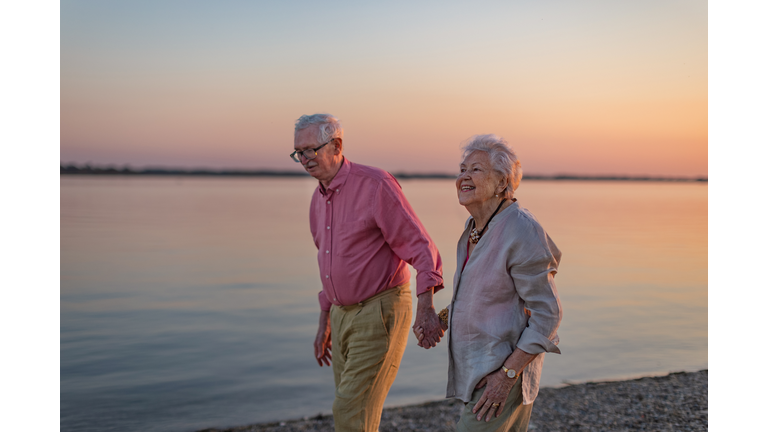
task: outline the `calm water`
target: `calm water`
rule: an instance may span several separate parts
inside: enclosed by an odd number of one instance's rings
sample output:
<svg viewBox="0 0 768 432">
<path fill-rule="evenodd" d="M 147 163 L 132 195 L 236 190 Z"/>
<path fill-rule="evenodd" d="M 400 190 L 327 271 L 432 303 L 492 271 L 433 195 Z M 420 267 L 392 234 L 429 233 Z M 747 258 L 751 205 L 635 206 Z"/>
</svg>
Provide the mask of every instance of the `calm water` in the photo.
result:
<svg viewBox="0 0 768 432">
<path fill-rule="evenodd" d="M 142 178 L 61 178 L 61 427 L 62 431 L 190 431 L 330 413 L 334 392 L 331 368 L 319 368 L 314 360 L 312 346 L 318 319 L 317 293 L 320 289 L 315 250 L 308 228 L 308 204 L 315 182 L 309 179 Z M 564 253 L 557 281 L 564 312 L 560 333 L 562 355 L 546 356 L 542 386 L 703 369 L 707 367 L 707 184 L 524 181 L 516 194 L 522 206 L 530 208 Z M 452 180 L 402 181 L 402 188 L 443 255 L 446 286 L 452 284 L 457 240 L 468 214 L 457 202 Z M 419 348 L 411 334 L 401 368 L 387 401 L 388 407 L 443 398 L 447 367 L 446 343 L 428 351 Z M 450 301 L 450 287 L 435 296 L 438 310 Z"/>
</svg>

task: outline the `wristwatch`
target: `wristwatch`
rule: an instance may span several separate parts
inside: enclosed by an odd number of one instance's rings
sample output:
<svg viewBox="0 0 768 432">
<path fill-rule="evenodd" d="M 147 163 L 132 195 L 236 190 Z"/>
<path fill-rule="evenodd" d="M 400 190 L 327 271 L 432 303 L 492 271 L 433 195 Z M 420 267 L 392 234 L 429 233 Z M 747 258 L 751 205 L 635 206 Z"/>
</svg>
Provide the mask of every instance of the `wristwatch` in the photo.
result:
<svg viewBox="0 0 768 432">
<path fill-rule="evenodd" d="M 507 377 L 511 379 L 515 379 L 519 378 L 519 374 L 513 369 L 509 369 L 502 365 L 502 369 L 505 373 Z"/>
</svg>

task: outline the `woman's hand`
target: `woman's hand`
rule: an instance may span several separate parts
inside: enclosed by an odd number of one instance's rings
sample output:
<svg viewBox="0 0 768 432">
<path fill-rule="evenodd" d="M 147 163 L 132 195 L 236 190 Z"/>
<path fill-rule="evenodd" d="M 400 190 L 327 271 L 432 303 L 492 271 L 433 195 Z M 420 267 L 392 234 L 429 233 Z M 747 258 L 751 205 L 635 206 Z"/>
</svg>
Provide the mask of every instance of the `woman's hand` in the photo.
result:
<svg viewBox="0 0 768 432">
<path fill-rule="evenodd" d="M 486 417 L 485 422 L 490 421 L 495 413 L 497 418 L 504 408 L 507 398 L 512 388 L 519 378 L 514 379 L 508 378 L 506 374 L 500 369 L 489 374 L 480 381 L 475 388 L 478 389 L 485 386 L 485 391 L 471 412 L 478 414 L 476 419 L 480 422 L 485 415 Z"/>
</svg>

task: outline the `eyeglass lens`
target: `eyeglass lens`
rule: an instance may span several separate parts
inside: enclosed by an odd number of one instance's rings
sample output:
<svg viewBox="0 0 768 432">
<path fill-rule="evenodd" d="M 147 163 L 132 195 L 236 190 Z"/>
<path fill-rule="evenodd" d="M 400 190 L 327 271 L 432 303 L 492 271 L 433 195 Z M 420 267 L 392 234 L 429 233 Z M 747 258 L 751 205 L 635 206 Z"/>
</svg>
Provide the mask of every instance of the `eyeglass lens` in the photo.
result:
<svg viewBox="0 0 768 432">
<path fill-rule="evenodd" d="M 309 149 L 302 152 L 294 152 L 291 156 L 295 162 L 301 162 L 300 156 L 303 155 L 305 158 L 310 160 L 315 158 L 316 156 L 316 151 L 312 149 Z"/>
</svg>

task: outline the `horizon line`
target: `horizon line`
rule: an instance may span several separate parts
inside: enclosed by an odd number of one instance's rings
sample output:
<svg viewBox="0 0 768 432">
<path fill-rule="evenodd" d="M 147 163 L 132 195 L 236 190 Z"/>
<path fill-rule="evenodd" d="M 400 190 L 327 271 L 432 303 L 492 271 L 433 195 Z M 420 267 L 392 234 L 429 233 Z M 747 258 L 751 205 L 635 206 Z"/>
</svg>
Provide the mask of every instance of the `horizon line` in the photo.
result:
<svg viewBox="0 0 768 432">
<path fill-rule="evenodd" d="M 81 167 L 70 164 L 68 165 L 60 165 L 60 175 L 120 175 L 133 176 L 137 175 L 152 176 L 213 176 L 236 177 L 311 177 L 305 171 L 256 169 L 252 170 L 238 169 L 225 169 L 221 170 L 207 169 L 187 169 L 153 168 L 133 169 L 126 166 L 121 169 L 117 169 L 113 166 L 91 166 L 87 164 Z M 560 174 L 547 175 L 527 174 L 523 179 L 532 180 L 580 180 L 603 181 L 657 181 L 680 182 L 708 182 L 708 177 L 686 177 L 633 175 L 594 175 Z M 438 173 L 424 173 L 392 172 L 393 177 L 400 179 L 456 179 L 456 174 Z"/>
</svg>

